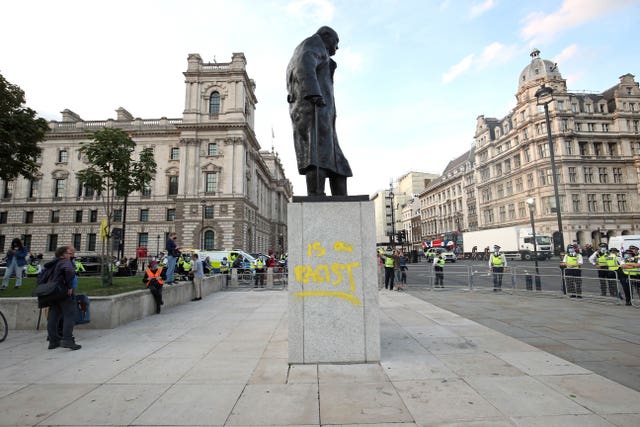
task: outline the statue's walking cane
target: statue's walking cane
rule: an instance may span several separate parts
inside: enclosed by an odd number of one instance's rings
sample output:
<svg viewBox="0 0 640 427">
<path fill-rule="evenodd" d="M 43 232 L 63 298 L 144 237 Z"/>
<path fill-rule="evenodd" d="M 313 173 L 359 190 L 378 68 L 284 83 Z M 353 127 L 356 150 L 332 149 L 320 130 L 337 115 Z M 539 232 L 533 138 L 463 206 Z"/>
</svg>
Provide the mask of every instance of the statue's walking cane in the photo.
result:
<svg viewBox="0 0 640 427">
<path fill-rule="evenodd" d="M 314 113 L 314 124 L 313 122 L 314 128 L 312 134 L 312 142 L 314 146 L 316 167 L 316 195 L 322 195 L 320 191 L 321 186 L 320 183 L 320 169 L 318 155 L 318 107 L 316 103 L 313 103 Z"/>
</svg>

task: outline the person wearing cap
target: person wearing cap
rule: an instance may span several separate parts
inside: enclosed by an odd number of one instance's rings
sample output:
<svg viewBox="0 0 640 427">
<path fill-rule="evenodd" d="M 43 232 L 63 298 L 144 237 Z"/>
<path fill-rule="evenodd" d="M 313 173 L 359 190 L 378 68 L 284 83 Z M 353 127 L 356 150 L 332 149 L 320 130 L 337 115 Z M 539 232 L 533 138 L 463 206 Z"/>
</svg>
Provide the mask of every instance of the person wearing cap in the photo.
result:
<svg viewBox="0 0 640 427">
<path fill-rule="evenodd" d="M 582 275 L 581 268 L 583 264 L 583 258 L 581 254 L 576 251 L 576 247 L 574 245 L 570 245 L 560 265 L 563 269 L 563 273 L 566 279 L 566 289 L 562 289 L 568 292 L 571 298 L 582 298 L 581 294 L 582 292 L 582 282 L 581 277 Z"/>
<path fill-rule="evenodd" d="M 598 269 L 598 275 L 600 282 L 601 296 L 607 296 L 607 289 L 609 289 L 610 296 L 617 296 L 616 273 L 609 270 L 607 259 L 609 255 L 608 247 L 606 243 L 600 243 L 598 251 L 594 252 L 589 258 L 589 262 Z"/>
<path fill-rule="evenodd" d="M 384 278 L 384 285 L 385 289 L 393 290 L 395 278 L 395 266 L 399 264 L 399 259 L 397 255 L 397 251 L 389 249 L 385 252 L 380 253 L 380 257 L 384 264 L 384 269 L 385 273 Z"/>
<path fill-rule="evenodd" d="M 164 282 L 164 273 L 163 269 L 158 267 L 158 263 L 155 259 L 149 262 L 148 268 L 144 272 L 143 282 L 150 291 L 153 296 L 156 306 L 156 313 L 160 313 L 161 309 L 161 305 L 163 305 L 162 290 Z"/>
<path fill-rule="evenodd" d="M 494 250 L 489 257 L 489 269 L 493 274 L 493 291 L 496 292 L 501 291 L 503 275 L 507 267 L 507 261 L 506 257 L 504 253 L 500 252 L 500 245 L 494 245 Z"/>
<path fill-rule="evenodd" d="M 610 292 L 611 290 L 612 282 L 615 287 L 615 295 L 612 296 L 618 297 L 619 295 L 617 284 L 618 280 L 622 286 L 625 296 L 628 294 L 628 282 L 626 282 L 625 278 L 621 271 L 620 266 L 623 261 L 620 255 L 620 250 L 614 247 L 609 249 L 609 254 L 607 257 L 607 267 L 609 271 L 610 275 L 609 280 Z M 629 299 L 630 302 L 630 296 Z"/>
<path fill-rule="evenodd" d="M 620 266 L 620 279 L 624 294 L 625 294 L 625 305 L 630 306 L 632 305 L 631 300 L 631 286 L 635 287 L 637 293 L 639 290 L 640 268 L 640 264 L 636 255 L 638 248 L 632 245 L 625 253 L 623 260 Z M 631 248 L 636 248 L 635 250 Z"/>
<path fill-rule="evenodd" d="M 444 288 L 444 282 L 443 284 L 444 276 L 444 269 L 446 262 L 445 258 L 442 252 L 438 252 L 434 258 L 433 264 L 435 273 L 435 280 L 434 287 L 439 288 Z"/>
</svg>

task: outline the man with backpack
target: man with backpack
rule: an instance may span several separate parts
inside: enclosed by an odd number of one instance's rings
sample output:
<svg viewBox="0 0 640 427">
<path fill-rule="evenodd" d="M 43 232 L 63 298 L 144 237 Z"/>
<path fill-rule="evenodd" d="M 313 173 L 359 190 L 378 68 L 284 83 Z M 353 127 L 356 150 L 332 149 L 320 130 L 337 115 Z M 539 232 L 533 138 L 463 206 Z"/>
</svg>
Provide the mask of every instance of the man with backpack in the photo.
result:
<svg viewBox="0 0 640 427">
<path fill-rule="evenodd" d="M 49 343 L 48 348 L 50 350 L 60 347 L 76 350 L 80 349 L 81 345 L 77 344 L 73 336 L 73 330 L 75 325 L 76 309 L 76 302 L 74 294 L 75 281 L 76 281 L 75 267 L 71 260 L 75 254 L 75 249 L 71 246 L 62 246 L 57 249 L 55 253 L 55 259 L 45 264 L 43 274 L 49 269 L 53 269 L 50 273 L 50 281 L 58 283 L 62 288 L 66 290 L 67 297 L 52 303 L 49 307 L 47 326 Z M 58 327 L 61 317 L 63 322 L 62 337 L 60 337 Z"/>
</svg>

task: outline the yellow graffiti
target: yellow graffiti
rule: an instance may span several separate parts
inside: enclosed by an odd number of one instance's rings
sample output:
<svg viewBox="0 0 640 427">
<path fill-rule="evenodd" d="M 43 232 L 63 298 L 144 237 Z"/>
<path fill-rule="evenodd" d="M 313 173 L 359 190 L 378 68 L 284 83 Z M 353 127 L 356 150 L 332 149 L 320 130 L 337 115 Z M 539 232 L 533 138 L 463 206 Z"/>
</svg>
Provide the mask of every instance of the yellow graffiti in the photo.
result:
<svg viewBox="0 0 640 427">
<path fill-rule="evenodd" d="M 311 283 L 330 283 L 335 286 L 341 285 L 343 282 L 346 270 L 346 276 L 351 293 L 355 291 L 355 283 L 352 269 L 360 267 L 360 262 L 353 262 L 351 263 L 333 263 L 329 266 L 328 264 L 322 264 L 315 267 L 307 265 L 300 265 L 295 267 L 294 270 L 296 281 L 306 284 Z"/>
<path fill-rule="evenodd" d="M 314 291 L 306 291 L 298 292 L 294 294 L 297 297 L 312 297 L 316 296 L 329 297 L 333 297 L 346 300 L 350 302 L 356 306 L 360 306 L 360 300 L 355 296 L 345 292 L 316 290 Z"/>
<path fill-rule="evenodd" d="M 320 242 L 316 242 L 312 244 L 308 244 L 308 256 L 310 257 L 314 256 L 321 257 L 325 255 L 326 251 L 322 246 Z"/>
<path fill-rule="evenodd" d="M 353 250 L 352 246 L 346 243 L 339 241 L 337 242 L 335 242 L 333 247 L 335 251 L 341 251 L 352 252 Z"/>
</svg>

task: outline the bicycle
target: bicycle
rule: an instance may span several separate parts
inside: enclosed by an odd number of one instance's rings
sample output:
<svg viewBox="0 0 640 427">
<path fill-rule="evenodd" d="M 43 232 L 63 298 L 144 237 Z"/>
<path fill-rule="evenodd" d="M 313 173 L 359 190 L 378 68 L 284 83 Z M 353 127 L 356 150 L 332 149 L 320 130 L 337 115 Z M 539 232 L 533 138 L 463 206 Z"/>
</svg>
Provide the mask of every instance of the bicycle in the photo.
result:
<svg viewBox="0 0 640 427">
<path fill-rule="evenodd" d="M 6 318 L 2 312 L 1 310 L 0 313 L 0 342 L 2 342 L 6 339 L 8 332 L 8 324 Z"/>
</svg>

